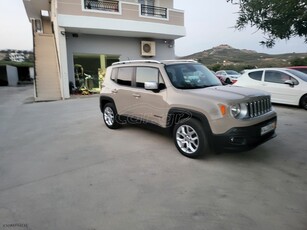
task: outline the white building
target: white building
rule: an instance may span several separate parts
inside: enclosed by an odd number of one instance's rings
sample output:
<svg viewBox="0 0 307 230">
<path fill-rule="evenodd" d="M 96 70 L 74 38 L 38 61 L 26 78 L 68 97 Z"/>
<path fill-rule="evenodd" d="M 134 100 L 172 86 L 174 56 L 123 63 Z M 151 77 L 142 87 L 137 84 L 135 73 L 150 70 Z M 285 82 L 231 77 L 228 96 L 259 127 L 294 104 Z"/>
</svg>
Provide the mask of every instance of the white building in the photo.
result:
<svg viewBox="0 0 307 230">
<path fill-rule="evenodd" d="M 181 37 L 185 36 L 184 17 L 184 12 L 173 8 L 173 0 L 128 0 L 124 1 L 102 0 L 23 0 L 28 17 L 32 23 L 34 44 L 35 64 L 35 97 L 36 101 L 45 100 L 58 100 L 70 97 L 70 85 L 98 90 L 106 67 L 117 61 L 136 59 L 175 59 L 174 40 Z"/>
</svg>

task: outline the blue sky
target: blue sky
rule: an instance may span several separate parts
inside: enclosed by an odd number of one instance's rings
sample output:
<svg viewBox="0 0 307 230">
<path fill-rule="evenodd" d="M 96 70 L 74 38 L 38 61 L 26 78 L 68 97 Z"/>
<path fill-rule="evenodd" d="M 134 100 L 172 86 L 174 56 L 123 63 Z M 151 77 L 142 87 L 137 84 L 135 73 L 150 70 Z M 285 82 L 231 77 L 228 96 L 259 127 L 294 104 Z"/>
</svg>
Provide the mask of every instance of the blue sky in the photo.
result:
<svg viewBox="0 0 307 230">
<path fill-rule="evenodd" d="M 205 50 L 223 44 L 227 44 L 235 48 L 254 50 L 258 52 L 277 54 L 281 53 L 302 52 L 307 52 L 307 46 L 302 38 L 294 38 L 288 41 L 279 41 L 274 48 L 270 49 L 260 46 L 258 41 L 263 40 L 263 34 L 255 29 L 249 28 L 242 31 L 238 31 L 233 28 L 237 17 L 238 8 L 223 0 L 174 0 L 174 7 L 185 11 L 185 24 L 187 32 L 187 36 L 183 38 L 178 39 L 175 44 L 175 49 L 176 55 L 181 56 L 187 55 Z M 0 3 L 0 49 L 13 49 L 32 50 L 32 37 L 31 26 L 26 15 L 22 0 L 1 0 Z"/>
</svg>

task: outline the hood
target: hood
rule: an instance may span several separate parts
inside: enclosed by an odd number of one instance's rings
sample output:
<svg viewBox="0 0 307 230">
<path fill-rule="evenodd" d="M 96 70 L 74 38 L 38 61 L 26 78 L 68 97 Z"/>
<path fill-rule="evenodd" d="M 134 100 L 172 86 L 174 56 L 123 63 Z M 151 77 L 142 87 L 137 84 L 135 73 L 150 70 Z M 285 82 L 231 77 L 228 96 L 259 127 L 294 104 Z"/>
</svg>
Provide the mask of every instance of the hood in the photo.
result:
<svg viewBox="0 0 307 230">
<path fill-rule="evenodd" d="M 230 85 L 228 86 L 218 86 L 210 87 L 202 89 L 198 89 L 186 90 L 187 93 L 205 97 L 219 98 L 222 100 L 243 100 L 249 98 L 261 97 L 265 96 L 269 96 L 270 94 L 264 91 L 250 88 L 237 86 Z"/>
</svg>

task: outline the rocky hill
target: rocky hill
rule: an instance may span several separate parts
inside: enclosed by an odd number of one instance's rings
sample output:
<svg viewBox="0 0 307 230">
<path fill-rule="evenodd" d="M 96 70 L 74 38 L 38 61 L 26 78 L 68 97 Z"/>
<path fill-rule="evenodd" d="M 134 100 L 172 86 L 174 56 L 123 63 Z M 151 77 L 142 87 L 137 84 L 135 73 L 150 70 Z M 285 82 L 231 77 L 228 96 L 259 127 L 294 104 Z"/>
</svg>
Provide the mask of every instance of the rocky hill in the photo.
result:
<svg viewBox="0 0 307 230">
<path fill-rule="evenodd" d="M 292 59 L 299 58 L 303 58 L 307 57 L 307 53 L 288 53 L 284 54 L 272 55 L 264 53 L 257 53 L 256 51 L 241 49 L 237 49 L 232 47 L 228 45 L 223 44 L 216 47 L 186 56 L 180 59 L 193 59 L 198 61 L 208 66 L 220 65 L 233 66 L 245 66 L 266 67 L 289 66 Z"/>
</svg>

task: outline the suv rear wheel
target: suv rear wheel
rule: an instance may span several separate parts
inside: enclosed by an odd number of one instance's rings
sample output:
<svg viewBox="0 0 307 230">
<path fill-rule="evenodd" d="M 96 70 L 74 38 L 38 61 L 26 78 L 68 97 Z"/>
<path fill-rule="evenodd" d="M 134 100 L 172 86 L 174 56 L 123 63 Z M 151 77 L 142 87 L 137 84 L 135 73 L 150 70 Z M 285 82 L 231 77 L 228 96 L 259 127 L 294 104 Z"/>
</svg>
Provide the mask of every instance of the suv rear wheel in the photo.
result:
<svg viewBox="0 0 307 230">
<path fill-rule="evenodd" d="M 173 136 L 175 144 L 180 153 L 187 157 L 191 158 L 195 158 L 199 157 L 205 153 L 209 151 L 209 148 L 204 130 L 202 128 L 201 123 L 196 120 L 192 118 L 193 119 L 179 121 L 174 127 Z"/>
<path fill-rule="evenodd" d="M 117 113 L 115 107 L 113 103 L 108 103 L 104 106 L 103 111 L 103 119 L 107 127 L 111 129 L 116 129 L 120 127 L 120 125 L 117 121 L 117 117 L 116 119 Z"/>
</svg>

